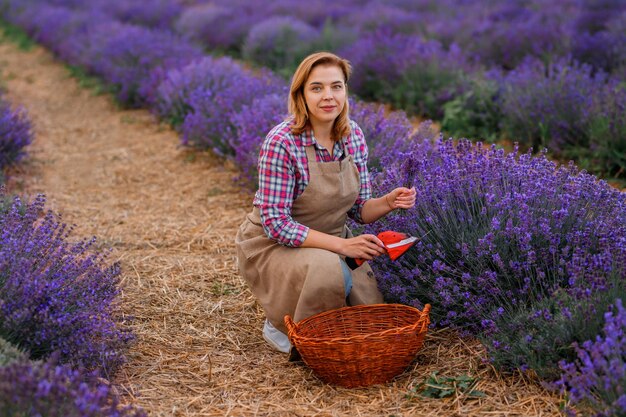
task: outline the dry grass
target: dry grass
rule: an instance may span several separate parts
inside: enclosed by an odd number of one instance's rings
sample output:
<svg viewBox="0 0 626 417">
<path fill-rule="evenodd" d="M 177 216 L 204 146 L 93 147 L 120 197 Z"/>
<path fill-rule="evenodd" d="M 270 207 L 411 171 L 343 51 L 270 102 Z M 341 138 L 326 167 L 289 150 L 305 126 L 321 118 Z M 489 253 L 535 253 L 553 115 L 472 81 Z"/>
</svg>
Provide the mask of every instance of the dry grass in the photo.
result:
<svg viewBox="0 0 626 417">
<path fill-rule="evenodd" d="M 321 384 L 304 365 L 289 363 L 283 355 L 270 350 L 261 337 L 262 313 L 237 273 L 233 240 L 237 227 L 251 205 L 251 194 L 237 187 L 231 180 L 236 173 L 211 156 L 179 149 L 177 135 L 142 110 L 118 110 L 109 96 L 95 96 L 89 91 L 81 90 L 60 64 L 41 48 L 26 53 L 7 43 L 0 44 L 0 69 L 6 81 L 10 100 L 25 105 L 34 123 L 37 137 L 30 150 L 31 158 L 11 180 L 12 189 L 29 193 L 46 192 L 50 208 L 62 213 L 67 222 L 76 224 L 76 237 L 96 235 L 102 247 L 113 247 L 112 260 L 120 260 L 123 271 L 123 294 L 119 304 L 138 338 L 128 356 L 129 362 L 112 381 L 127 401 L 143 407 L 153 416 L 550 416 L 559 415 L 559 399 L 523 375 L 502 376 L 481 360 L 485 354 L 479 342 L 460 338 L 452 331 L 431 332 L 412 367 L 389 384 L 362 389 L 347 389 Z M 484 399 L 472 399 L 459 395 L 443 400 L 406 398 L 410 390 L 434 371 L 450 376 L 465 374 L 479 377 L 478 389 L 486 393 Z"/>
</svg>

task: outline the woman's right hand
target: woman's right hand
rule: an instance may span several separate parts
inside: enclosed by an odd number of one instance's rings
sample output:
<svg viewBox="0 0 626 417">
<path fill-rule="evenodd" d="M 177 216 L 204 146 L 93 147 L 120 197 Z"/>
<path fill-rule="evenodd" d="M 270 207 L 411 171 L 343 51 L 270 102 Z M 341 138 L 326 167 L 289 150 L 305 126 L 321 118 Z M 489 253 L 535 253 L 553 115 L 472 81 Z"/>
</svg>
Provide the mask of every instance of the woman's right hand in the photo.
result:
<svg viewBox="0 0 626 417">
<path fill-rule="evenodd" d="M 347 257 L 369 260 L 386 253 L 386 250 L 382 241 L 377 236 L 370 234 L 363 234 L 352 238 L 344 239 L 341 254 Z"/>
</svg>

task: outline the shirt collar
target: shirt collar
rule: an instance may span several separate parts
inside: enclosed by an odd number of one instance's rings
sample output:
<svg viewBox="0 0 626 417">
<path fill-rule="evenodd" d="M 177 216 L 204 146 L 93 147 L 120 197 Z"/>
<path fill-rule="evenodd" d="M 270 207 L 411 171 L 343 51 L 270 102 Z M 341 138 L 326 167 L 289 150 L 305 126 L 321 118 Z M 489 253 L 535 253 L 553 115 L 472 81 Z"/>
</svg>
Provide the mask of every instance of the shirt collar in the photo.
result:
<svg viewBox="0 0 626 417">
<path fill-rule="evenodd" d="M 321 145 L 316 141 L 313 134 L 313 130 L 308 126 L 300 135 L 301 146 L 310 146 L 314 145 L 317 149 L 321 149 Z M 332 154 L 330 155 L 338 154 L 334 157 L 342 157 L 345 153 L 345 142 L 342 138 L 342 143 L 338 150 L 336 150 L 337 143 L 335 141 L 331 149 L 326 150 Z"/>
<path fill-rule="evenodd" d="M 301 140 L 301 142 L 303 146 L 310 146 L 318 143 L 314 140 L 312 129 L 308 128 L 307 128 L 300 134 Z"/>
</svg>

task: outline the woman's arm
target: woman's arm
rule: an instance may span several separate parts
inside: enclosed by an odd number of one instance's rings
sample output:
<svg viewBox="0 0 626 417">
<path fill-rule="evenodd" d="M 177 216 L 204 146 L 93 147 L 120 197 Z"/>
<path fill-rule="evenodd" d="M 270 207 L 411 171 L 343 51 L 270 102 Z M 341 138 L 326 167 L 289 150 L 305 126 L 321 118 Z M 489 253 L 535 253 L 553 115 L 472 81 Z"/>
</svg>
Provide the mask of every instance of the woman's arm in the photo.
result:
<svg viewBox="0 0 626 417">
<path fill-rule="evenodd" d="M 351 121 L 352 132 L 347 145 L 348 152 L 352 154 L 359 173 L 360 187 L 359 194 L 355 203 L 348 213 L 349 216 L 358 222 L 363 223 L 372 223 L 397 208 L 407 209 L 414 206 L 416 192 L 414 188 L 399 187 L 382 197 L 376 198 L 372 198 L 371 184 L 367 166 L 368 152 L 368 148 L 362 131 L 356 123 Z"/>
<path fill-rule="evenodd" d="M 294 247 L 300 246 L 308 232 L 308 227 L 297 222 L 292 217 L 291 212 L 297 181 L 295 159 L 290 144 L 288 126 L 284 123 L 278 125 L 269 133 L 261 147 L 258 163 L 259 186 L 255 195 L 254 204 L 259 210 L 262 225 L 267 237 L 283 245 Z"/>
<path fill-rule="evenodd" d="M 371 198 L 364 203 L 361 210 L 361 218 L 364 223 L 372 223 L 394 210 L 398 208 L 405 209 L 412 208 L 415 204 L 416 190 L 413 188 L 400 187 L 393 190 L 389 193 L 379 198 Z"/>
<path fill-rule="evenodd" d="M 360 258 L 370 260 L 377 256 L 384 254 L 386 250 L 382 241 L 377 236 L 369 234 L 363 234 L 356 237 L 346 239 L 323 233 L 309 228 L 308 235 L 300 247 L 310 247 L 324 249 L 346 256 L 354 258 Z"/>
<path fill-rule="evenodd" d="M 309 228 L 308 234 L 300 247 L 311 247 L 325 249 L 348 257 L 370 260 L 377 256 L 384 254 L 386 250 L 383 243 L 377 236 L 370 234 L 363 234 L 353 238 L 345 239 L 331 235 L 326 234 Z M 397 208 L 408 209 L 415 205 L 416 192 L 415 188 L 408 189 L 402 186 L 379 198 L 372 198 L 366 201 L 361 210 L 361 217 L 365 223 L 370 223 L 375 221 Z"/>
</svg>

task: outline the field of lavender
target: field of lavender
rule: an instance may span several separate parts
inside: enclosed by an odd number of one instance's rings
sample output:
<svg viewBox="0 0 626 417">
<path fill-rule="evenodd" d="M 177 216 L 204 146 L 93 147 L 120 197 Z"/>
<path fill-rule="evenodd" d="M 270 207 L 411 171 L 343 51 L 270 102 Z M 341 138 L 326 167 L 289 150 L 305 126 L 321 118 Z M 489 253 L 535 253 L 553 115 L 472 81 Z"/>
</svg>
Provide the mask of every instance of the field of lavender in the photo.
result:
<svg viewBox="0 0 626 417">
<path fill-rule="evenodd" d="M 495 367 L 504 371 L 518 369 L 531 372 L 569 394 L 572 404 L 582 401 L 599 415 L 626 414 L 626 315 L 622 303 L 626 295 L 626 195 L 580 169 L 586 168 L 609 177 L 624 178 L 626 166 L 625 9 L 623 2 L 563 1 L 468 2 L 459 0 L 401 2 L 311 2 L 277 1 L 261 9 L 246 1 L 183 4 L 172 0 L 128 1 L 0 0 L 1 18 L 24 31 L 78 71 L 99 77 L 123 106 L 148 108 L 179 131 L 183 145 L 210 149 L 241 168 L 241 181 L 254 189 L 258 146 L 270 127 L 285 116 L 286 76 L 302 56 L 315 49 L 333 49 L 351 59 L 356 69 L 351 88 L 361 99 L 382 101 L 404 110 L 386 114 L 383 105 L 354 100 L 351 117 L 362 127 L 368 141 L 375 188 L 381 193 L 413 178 L 419 201 L 410 212 L 393 214 L 369 233 L 389 228 L 423 237 L 415 250 L 397 263 L 375 263 L 386 300 L 419 306 L 430 302 L 435 325 L 455 328 L 481 338 Z M 29 206 L 17 202 L 2 218 L 1 268 L 10 267 L 18 252 L 12 244 L 29 245 L 6 231 L 14 223 L 16 237 L 44 206 L 40 200 Z M 43 323 L 37 349 L 46 348 L 39 356 L 19 339 L 4 338 L 29 350 L 35 359 L 57 350 L 68 361 L 98 357 L 89 336 L 71 347 L 84 350 L 75 356 L 48 337 L 60 331 Z M 406 112 L 438 119 L 448 134 L 496 141 L 503 136 L 520 142 L 520 149 L 509 152 L 464 140 L 445 140 L 425 122 L 415 131 Z M 100 258 L 88 258 L 89 264 L 67 270 L 62 264 L 43 272 L 69 280 L 94 266 L 113 283 L 115 272 L 103 267 Z M 72 249 L 61 243 L 66 233 L 50 216 L 40 232 L 68 253 L 87 254 L 88 241 Z M 10 323 L 37 323 L 37 319 L 6 304 L 0 336 L 14 333 Z M 534 155 L 525 149 L 546 146 L 551 155 L 575 159 L 578 163 L 558 166 L 544 152 Z M 0 139 L 21 150 L 10 132 Z M 7 277 L 0 291 L 32 291 L 10 287 Z M 248 60 L 263 68 L 251 68 L 233 58 Z M 14 268 L 32 268 L 20 260 Z M 115 331 L 93 326 L 95 332 Z M 121 335 L 105 340 L 126 341 Z M 0 278 L 11 275 L 0 268 Z"/>
<path fill-rule="evenodd" d="M 90 2 L 88 6 L 78 0 L 49 0 L 37 22 L 24 22 L 31 33 L 63 9 L 79 10 L 83 14 L 82 21 L 115 21 L 142 27 L 163 36 L 160 47 L 144 58 L 147 72 L 158 62 L 161 68 L 179 67 L 195 58 L 199 50 L 216 55 L 226 54 L 272 70 L 284 80 L 301 58 L 313 50 L 330 49 L 350 59 L 357 70 L 351 82 L 351 90 L 363 99 L 385 102 L 412 115 L 438 120 L 447 135 L 492 141 L 518 142 L 523 149 L 547 147 L 552 155 L 562 160 L 574 159 L 579 166 L 595 174 L 622 182 L 626 176 L 626 148 L 622 139 L 626 133 L 626 68 L 626 7 L 622 1 L 562 0 L 551 2 L 532 0 L 467 2 L 463 0 L 392 2 L 354 0 L 333 4 L 320 0 L 304 7 L 297 1 L 281 0 L 261 9 L 249 0 L 181 3 L 174 0 L 152 0 L 140 6 L 122 2 Z M 133 81 L 133 74 L 113 74 L 103 61 L 80 62 L 93 57 L 71 44 L 55 42 L 86 30 L 74 18 L 69 27 L 61 21 L 41 31 L 40 42 L 55 44 L 59 54 L 92 72 L 108 74 L 122 100 L 129 105 L 140 105 L 150 99 L 156 80 Z M 144 33 L 130 49 L 151 43 Z M 197 96 L 190 107 L 202 107 Z M 54 30 L 59 25 L 66 29 L 61 32 Z M 111 39 L 108 47 L 119 44 Z"/>
</svg>

